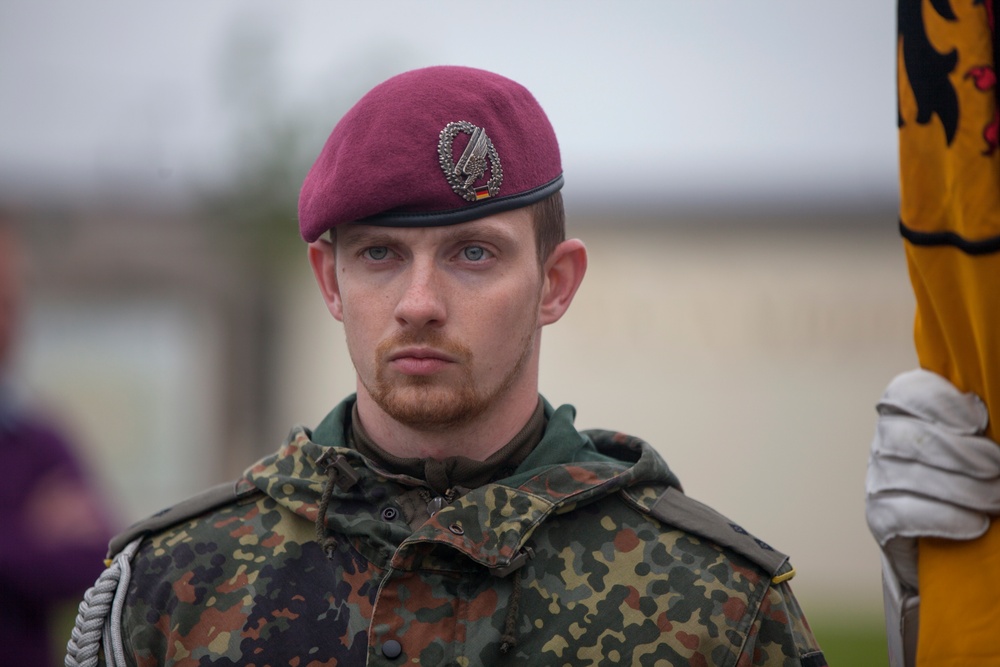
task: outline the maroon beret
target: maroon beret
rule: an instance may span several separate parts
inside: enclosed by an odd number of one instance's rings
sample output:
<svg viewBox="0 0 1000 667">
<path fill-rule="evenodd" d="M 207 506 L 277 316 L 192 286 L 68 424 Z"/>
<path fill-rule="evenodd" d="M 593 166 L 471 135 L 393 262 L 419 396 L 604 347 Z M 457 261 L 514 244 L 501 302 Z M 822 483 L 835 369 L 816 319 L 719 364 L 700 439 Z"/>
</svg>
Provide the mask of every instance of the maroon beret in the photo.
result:
<svg viewBox="0 0 1000 667">
<path fill-rule="evenodd" d="M 493 73 L 465 67 L 437 66 L 402 73 L 376 86 L 351 108 L 337 124 L 304 181 L 299 200 L 300 234 L 310 243 L 335 226 L 351 222 L 389 226 L 436 226 L 460 223 L 532 204 L 560 190 L 563 181 L 558 143 L 549 120 L 531 93 L 518 83 Z"/>
</svg>

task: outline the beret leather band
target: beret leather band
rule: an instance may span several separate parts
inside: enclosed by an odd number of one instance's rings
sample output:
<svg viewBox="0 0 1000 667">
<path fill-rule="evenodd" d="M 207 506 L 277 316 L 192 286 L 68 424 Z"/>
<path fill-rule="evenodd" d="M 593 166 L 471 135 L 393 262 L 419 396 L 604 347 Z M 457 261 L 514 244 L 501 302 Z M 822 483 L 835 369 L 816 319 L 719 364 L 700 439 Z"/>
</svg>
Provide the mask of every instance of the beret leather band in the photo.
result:
<svg viewBox="0 0 1000 667">
<path fill-rule="evenodd" d="M 559 149 L 554 130 L 538 102 L 524 86 L 492 72 L 467 67 L 441 66 L 413 70 L 391 77 L 368 92 L 337 123 L 303 183 L 298 206 L 300 234 L 309 243 L 340 224 L 358 223 L 385 226 L 425 227 L 453 225 L 528 206 L 557 192 L 564 183 Z"/>
<path fill-rule="evenodd" d="M 560 190 L 564 183 L 563 176 L 559 175 L 550 182 L 526 192 L 494 199 L 486 199 L 464 207 L 447 211 L 417 212 L 391 211 L 355 221 L 357 223 L 370 225 L 395 227 L 399 226 L 418 227 L 444 226 L 472 221 L 484 217 L 528 206 L 549 196 Z"/>
</svg>

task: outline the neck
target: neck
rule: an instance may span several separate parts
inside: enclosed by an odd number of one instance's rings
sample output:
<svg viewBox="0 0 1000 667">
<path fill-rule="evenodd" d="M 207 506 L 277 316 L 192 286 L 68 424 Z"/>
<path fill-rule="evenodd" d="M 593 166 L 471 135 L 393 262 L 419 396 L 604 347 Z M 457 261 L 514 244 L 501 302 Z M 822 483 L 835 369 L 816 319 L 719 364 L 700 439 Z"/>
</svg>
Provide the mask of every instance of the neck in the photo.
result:
<svg viewBox="0 0 1000 667">
<path fill-rule="evenodd" d="M 401 458 L 429 458 L 439 460 L 458 455 L 483 462 L 513 439 L 530 419 L 538 405 L 537 380 L 526 388 L 513 387 L 495 402 L 493 407 L 466 423 L 439 430 L 416 429 L 396 421 L 380 408 L 359 382 L 357 400 L 358 415 L 368 436 L 388 453 Z"/>
</svg>

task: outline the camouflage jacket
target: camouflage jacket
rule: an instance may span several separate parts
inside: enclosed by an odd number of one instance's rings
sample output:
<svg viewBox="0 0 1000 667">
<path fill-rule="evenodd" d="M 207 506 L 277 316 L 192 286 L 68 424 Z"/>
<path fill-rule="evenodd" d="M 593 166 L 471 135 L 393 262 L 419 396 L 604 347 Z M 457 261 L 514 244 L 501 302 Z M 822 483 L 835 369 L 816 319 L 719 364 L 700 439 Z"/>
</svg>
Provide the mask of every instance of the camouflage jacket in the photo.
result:
<svg viewBox="0 0 1000 667">
<path fill-rule="evenodd" d="M 121 625 L 126 662 L 139 667 L 213 665 L 469 665 L 492 664 L 587 665 L 826 665 L 823 656 L 787 583 L 792 571 L 786 558 L 724 518 L 683 495 L 676 479 L 652 447 L 638 439 L 607 431 L 576 431 L 573 407 L 546 408 L 548 423 L 543 440 L 510 478 L 471 490 L 413 529 L 402 518 L 397 498 L 422 482 L 377 468 L 344 443 L 343 424 L 352 404 L 348 398 L 320 426 L 332 439 L 330 446 L 317 443 L 308 429 L 295 428 L 279 452 L 250 467 L 243 478 L 220 494 L 197 500 L 137 527 L 112 545 L 117 548 L 137 534 L 149 533 L 133 559 Z"/>
</svg>

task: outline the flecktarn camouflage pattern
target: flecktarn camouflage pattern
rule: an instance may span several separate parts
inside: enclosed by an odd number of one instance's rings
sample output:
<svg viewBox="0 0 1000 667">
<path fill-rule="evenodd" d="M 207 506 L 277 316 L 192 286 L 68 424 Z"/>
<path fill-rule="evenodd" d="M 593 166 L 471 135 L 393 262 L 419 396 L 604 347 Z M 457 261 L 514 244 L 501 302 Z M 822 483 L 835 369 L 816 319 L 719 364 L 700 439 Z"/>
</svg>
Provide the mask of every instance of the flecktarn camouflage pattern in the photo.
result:
<svg viewBox="0 0 1000 667">
<path fill-rule="evenodd" d="M 685 501 L 665 463 L 644 441 L 608 432 L 576 432 L 571 407 L 547 408 L 548 424 L 544 439 L 512 477 L 468 492 L 413 529 L 396 501 L 421 481 L 379 470 L 342 442 L 320 446 L 306 429 L 294 429 L 280 451 L 250 468 L 227 503 L 148 536 L 134 558 L 122 621 L 125 660 L 136 667 L 218 665 L 317 667 L 339 665 L 768 665 L 820 667 L 827 664 L 786 582 L 791 569 L 784 558 L 760 542 L 761 559 L 749 548 L 742 553 L 671 525 L 660 500 L 669 489 L 681 501 L 669 505 L 682 513 Z M 349 400 L 330 413 L 334 423 L 350 414 Z M 721 519 L 707 530 L 741 530 Z"/>
</svg>

